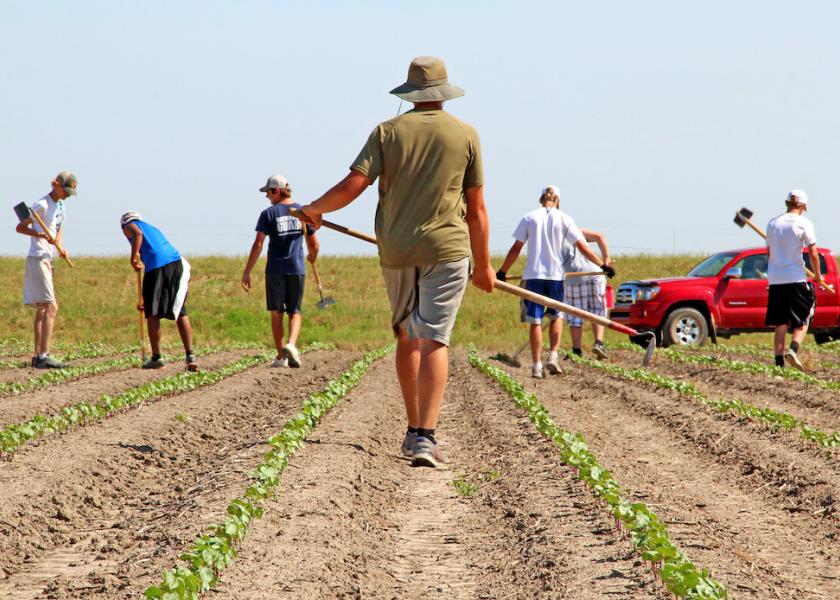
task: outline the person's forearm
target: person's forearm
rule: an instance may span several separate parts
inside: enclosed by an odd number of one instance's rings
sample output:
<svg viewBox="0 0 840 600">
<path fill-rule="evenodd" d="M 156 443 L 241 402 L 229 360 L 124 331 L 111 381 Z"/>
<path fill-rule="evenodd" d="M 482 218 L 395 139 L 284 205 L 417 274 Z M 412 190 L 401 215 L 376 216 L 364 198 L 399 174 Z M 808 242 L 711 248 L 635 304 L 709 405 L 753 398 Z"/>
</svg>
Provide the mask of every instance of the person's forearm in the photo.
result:
<svg viewBox="0 0 840 600">
<path fill-rule="evenodd" d="M 313 261 L 316 259 L 319 253 L 320 245 L 317 239 L 313 236 L 315 235 L 311 235 L 306 237 L 310 260 Z"/>
<path fill-rule="evenodd" d="M 243 274 L 244 275 L 249 275 L 252 269 L 258 260 L 262 250 L 262 244 L 254 243 L 252 246 Z"/>
<path fill-rule="evenodd" d="M 489 220 L 487 214 L 486 208 L 482 202 L 473 209 L 475 210 L 468 211 L 466 218 L 469 231 L 470 245 L 473 259 L 476 268 L 484 268 L 490 266 L 489 235 Z"/>
<path fill-rule="evenodd" d="M 504 260 L 502 265 L 499 270 L 504 273 L 507 273 L 517 259 L 520 253 L 520 247 L 515 243 L 510 249 Z"/>
<path fill-rule="evenodd" d="M 320 214 L 333 212 L 345 207 L 358 197 L 370 183 L 365 176 L 357 172 L 351 172 L 341 181 L 331 188 L 320 197 L 311 203 L 307 208 L 312 209 Z"/>
<path fill-rule="evenodd" d="M 814 245 L 809 248 L 809 258 L 811 266 L 811 269 L 814 275 L 814 278 L 818 281 L 822 280 L 822 276 L 819 258 L 819 254 Z"/>
<path fill-rule="evenodd" d="M 576 243 L 576 246 L 587 259 L 600 266 L 605 263 L 605 260 L 600 257 L 588 246 L 586 242 L 581 240 Z"/>
</svg>

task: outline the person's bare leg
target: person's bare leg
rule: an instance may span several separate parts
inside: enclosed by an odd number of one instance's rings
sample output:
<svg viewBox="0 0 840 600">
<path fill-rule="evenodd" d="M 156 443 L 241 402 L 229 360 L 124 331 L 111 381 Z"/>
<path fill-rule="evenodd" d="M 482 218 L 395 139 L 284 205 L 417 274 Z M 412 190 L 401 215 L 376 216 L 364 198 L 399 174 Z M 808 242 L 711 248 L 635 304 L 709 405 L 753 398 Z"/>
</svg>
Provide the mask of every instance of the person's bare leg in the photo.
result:
<svg viewBox="0 0 840 600">
<path fill-rule="evenodd" d="M 596 343 L 597 342 L 603 342 L 604 334 L 605 329 L 604 326 L 596 323 L 592 323 L 592 328 Z"/>
<path fill-rule="evenodd" d="M 777 356 L 783 355 L 785 348 L 785 338 L 788 331 L 788 325 L 779 325 L 775 327 L 774 336 L 774 354 Z"/>
<path fill-rule="evenodd" d="M 807 333 L 807 326 L 802 326 L 802 327 L 795 329 L 791 332 L 792 336 L 792 341 L 798 344 L 802 343 Z"/>
<path fill-rule="evenodd" d="M 283 316 L 282 312 L 272 310 L 270 311 L 271 317 L 271 325 L 273 338 L 276 350 L 276 356 L 281 357 L 283 356 L 284 337 Z"/>
<path fill-rule="evenodd" d="M 542 329 L 541 324 L 536 324 L 532 323 L 530 326 L 529 337 L 531 353 L 533 362 L 536 363 L 541 362 L 542 342 Z"/>
<path fill-rule="evenodd" d="M 161 345 L 160 318 L 152 316 L 147 318 L 147 327 L 151 349 L 153 355 L 161 355 Z"/>
<path fill-rule="evenodd" d="M 410 340 L 405 329 L 399 328 L 397 339 L 397 345 L 395 361 L 396 370 L 404 402 L 409 428 L 419 428 L 420 418 L 418 388 L 418 375 L 420 367 L 420 352 L 417 340 Z"/>
<path fill-rule="evenodd" d="M 550 322 L 549 329 L 550 352 L 557 352 L 561 341 L 562 333 L 562 319 L 558 317 Z"/>
<path fill-rule="evenodd" d="M 188 316 L 185 315 L 178 318 L 176 322 L 181 340 L 184 347 L 185 351 L 190 351 L 193 349 L 192 342 L 192 330 L 191 323 Z"/>
<path fill-rule="evenodd" d="M 302 326 L 302 317 L 300 313 L 289 314 L 289 336 L 288 343 L 296 347 L 297 345 L 297 340 L 300 334 Z"/>
<path fill-rule="evenodd" d="M 35 305 L 34 328 L 34 354 L 37 356 L 42 353 L 42 343 L 44 326 L 44 322 L 46 318 L 47 304 L 39 304 L 41 303 Z"/>
<path fill-rule="evenodd" d="M 570 326 L 569 328 L 572 344 L 573 349 L 580 349 L 582 346 L 582 334 L 583 330 L 582 326 Z"/>
<path fill-rule="evenodd" d="M 46 308 L 41 330 L 41 353 L 45 354 L 49 354 L 51 345 L 51 339 L 54 327 L 55 319 L 58 311 L 58 307 L 57 303 L 49 303 L 45 305 Z"/>
<path fill-rule="evenodd" d="M 418 340 L 420 358 L 418 375 L 419 381 L 423 381 L 423 386 L 418 386 L 419 422 L 419 427 L 423 429 L 435 429 L 440 412 L 448 375 L 448 347 L 440 342 L 424 339 Z"/>
</svg>

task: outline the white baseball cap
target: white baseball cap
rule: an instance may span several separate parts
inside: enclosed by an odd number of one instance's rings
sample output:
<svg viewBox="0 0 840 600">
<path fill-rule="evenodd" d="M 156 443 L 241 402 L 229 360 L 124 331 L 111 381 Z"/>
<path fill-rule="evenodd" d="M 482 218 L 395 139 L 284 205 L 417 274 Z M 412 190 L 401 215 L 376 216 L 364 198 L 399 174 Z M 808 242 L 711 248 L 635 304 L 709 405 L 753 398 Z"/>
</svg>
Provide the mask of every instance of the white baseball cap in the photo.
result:
<svg viewBox="0 0 840 600">
<path fill-rule="evenodd" d="M 541 196 L 549 193 L 555 195 L 559 197 L 560 195 L 559 189 L 556 186 L 552 185 L 547 185 L 541 192 Z"/>
<path fill-rule="evenodd" d="M 139 212 L 134 211 L 130 211 L 123 214 L 120 219 L 120 223 L 121 227 L 125 227 L 129 223 L 136 220 L 143 220 Z"/>
<path fill-rule="evenodd" d="M 269 177 L 266 183 L 263 187 L 258 190 L 261 192 L 266 192 L 270 189 L 276 189 L 289 190 L 289 183 L 286 178 L 281 175 L 274 175 Z"/>
<path fill-rule="evenodd" d="M 807 195 L 803 190 L 799 189 L 795 189 L 790 191 L 787 197 L 787 200 L 790 200 L 795 197 L 797 201 L 801 204 L 806 205 L 808 204 L 808 199 Z"/>
</svg>

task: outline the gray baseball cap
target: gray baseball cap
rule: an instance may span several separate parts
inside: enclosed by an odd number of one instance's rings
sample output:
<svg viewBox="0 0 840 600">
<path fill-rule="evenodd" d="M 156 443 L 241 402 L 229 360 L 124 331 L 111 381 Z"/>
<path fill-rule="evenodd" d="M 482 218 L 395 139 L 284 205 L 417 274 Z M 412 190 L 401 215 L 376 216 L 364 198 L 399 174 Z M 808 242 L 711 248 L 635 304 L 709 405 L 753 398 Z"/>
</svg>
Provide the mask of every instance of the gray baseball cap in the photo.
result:
<svg viewBox="0 0 840 600">
<path fill-rule="evenodd" d="M 76 189 L 77 185 L 77 178 L 71 171 L 62 171 L 56 176 L 56 180 L 64 189 L 68 196 L 73 196 L 77 195 Z"/>
<path fill-rule="evenodd" d="M 270 189 L 290 190 L 289 183 L 286 178 L 281 175 L 274 175 L 269 177 L 266 183 L 263 187 L 258 190 L 261 192 L 266 192 Z"/>
</svg>

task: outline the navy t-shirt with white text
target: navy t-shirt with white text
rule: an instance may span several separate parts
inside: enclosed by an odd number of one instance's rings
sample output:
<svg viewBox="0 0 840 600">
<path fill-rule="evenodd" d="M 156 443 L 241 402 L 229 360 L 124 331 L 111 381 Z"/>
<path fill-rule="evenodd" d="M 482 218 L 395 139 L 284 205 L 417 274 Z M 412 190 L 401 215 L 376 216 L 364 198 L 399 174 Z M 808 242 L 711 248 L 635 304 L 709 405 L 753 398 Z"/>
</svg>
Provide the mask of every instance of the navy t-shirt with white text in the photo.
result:
<svg viewBox="0 0 840 600">
<path fill-rule="evenodd" d="M 264 233 L 269 239 L 268 255 L 265 272 L 270 273 L 293 275 L 305 275 L 303 231 L 300 220 L 288 214 L 290 208 L 301 208 L 298 203 L 290 204 L 276 204 L 269 207 L 260 214 L 256 228 L 258 232 Z M 307 230 L 309 234 L 315 233 L 312 228 L 308 226 Z"/>
</svg>

